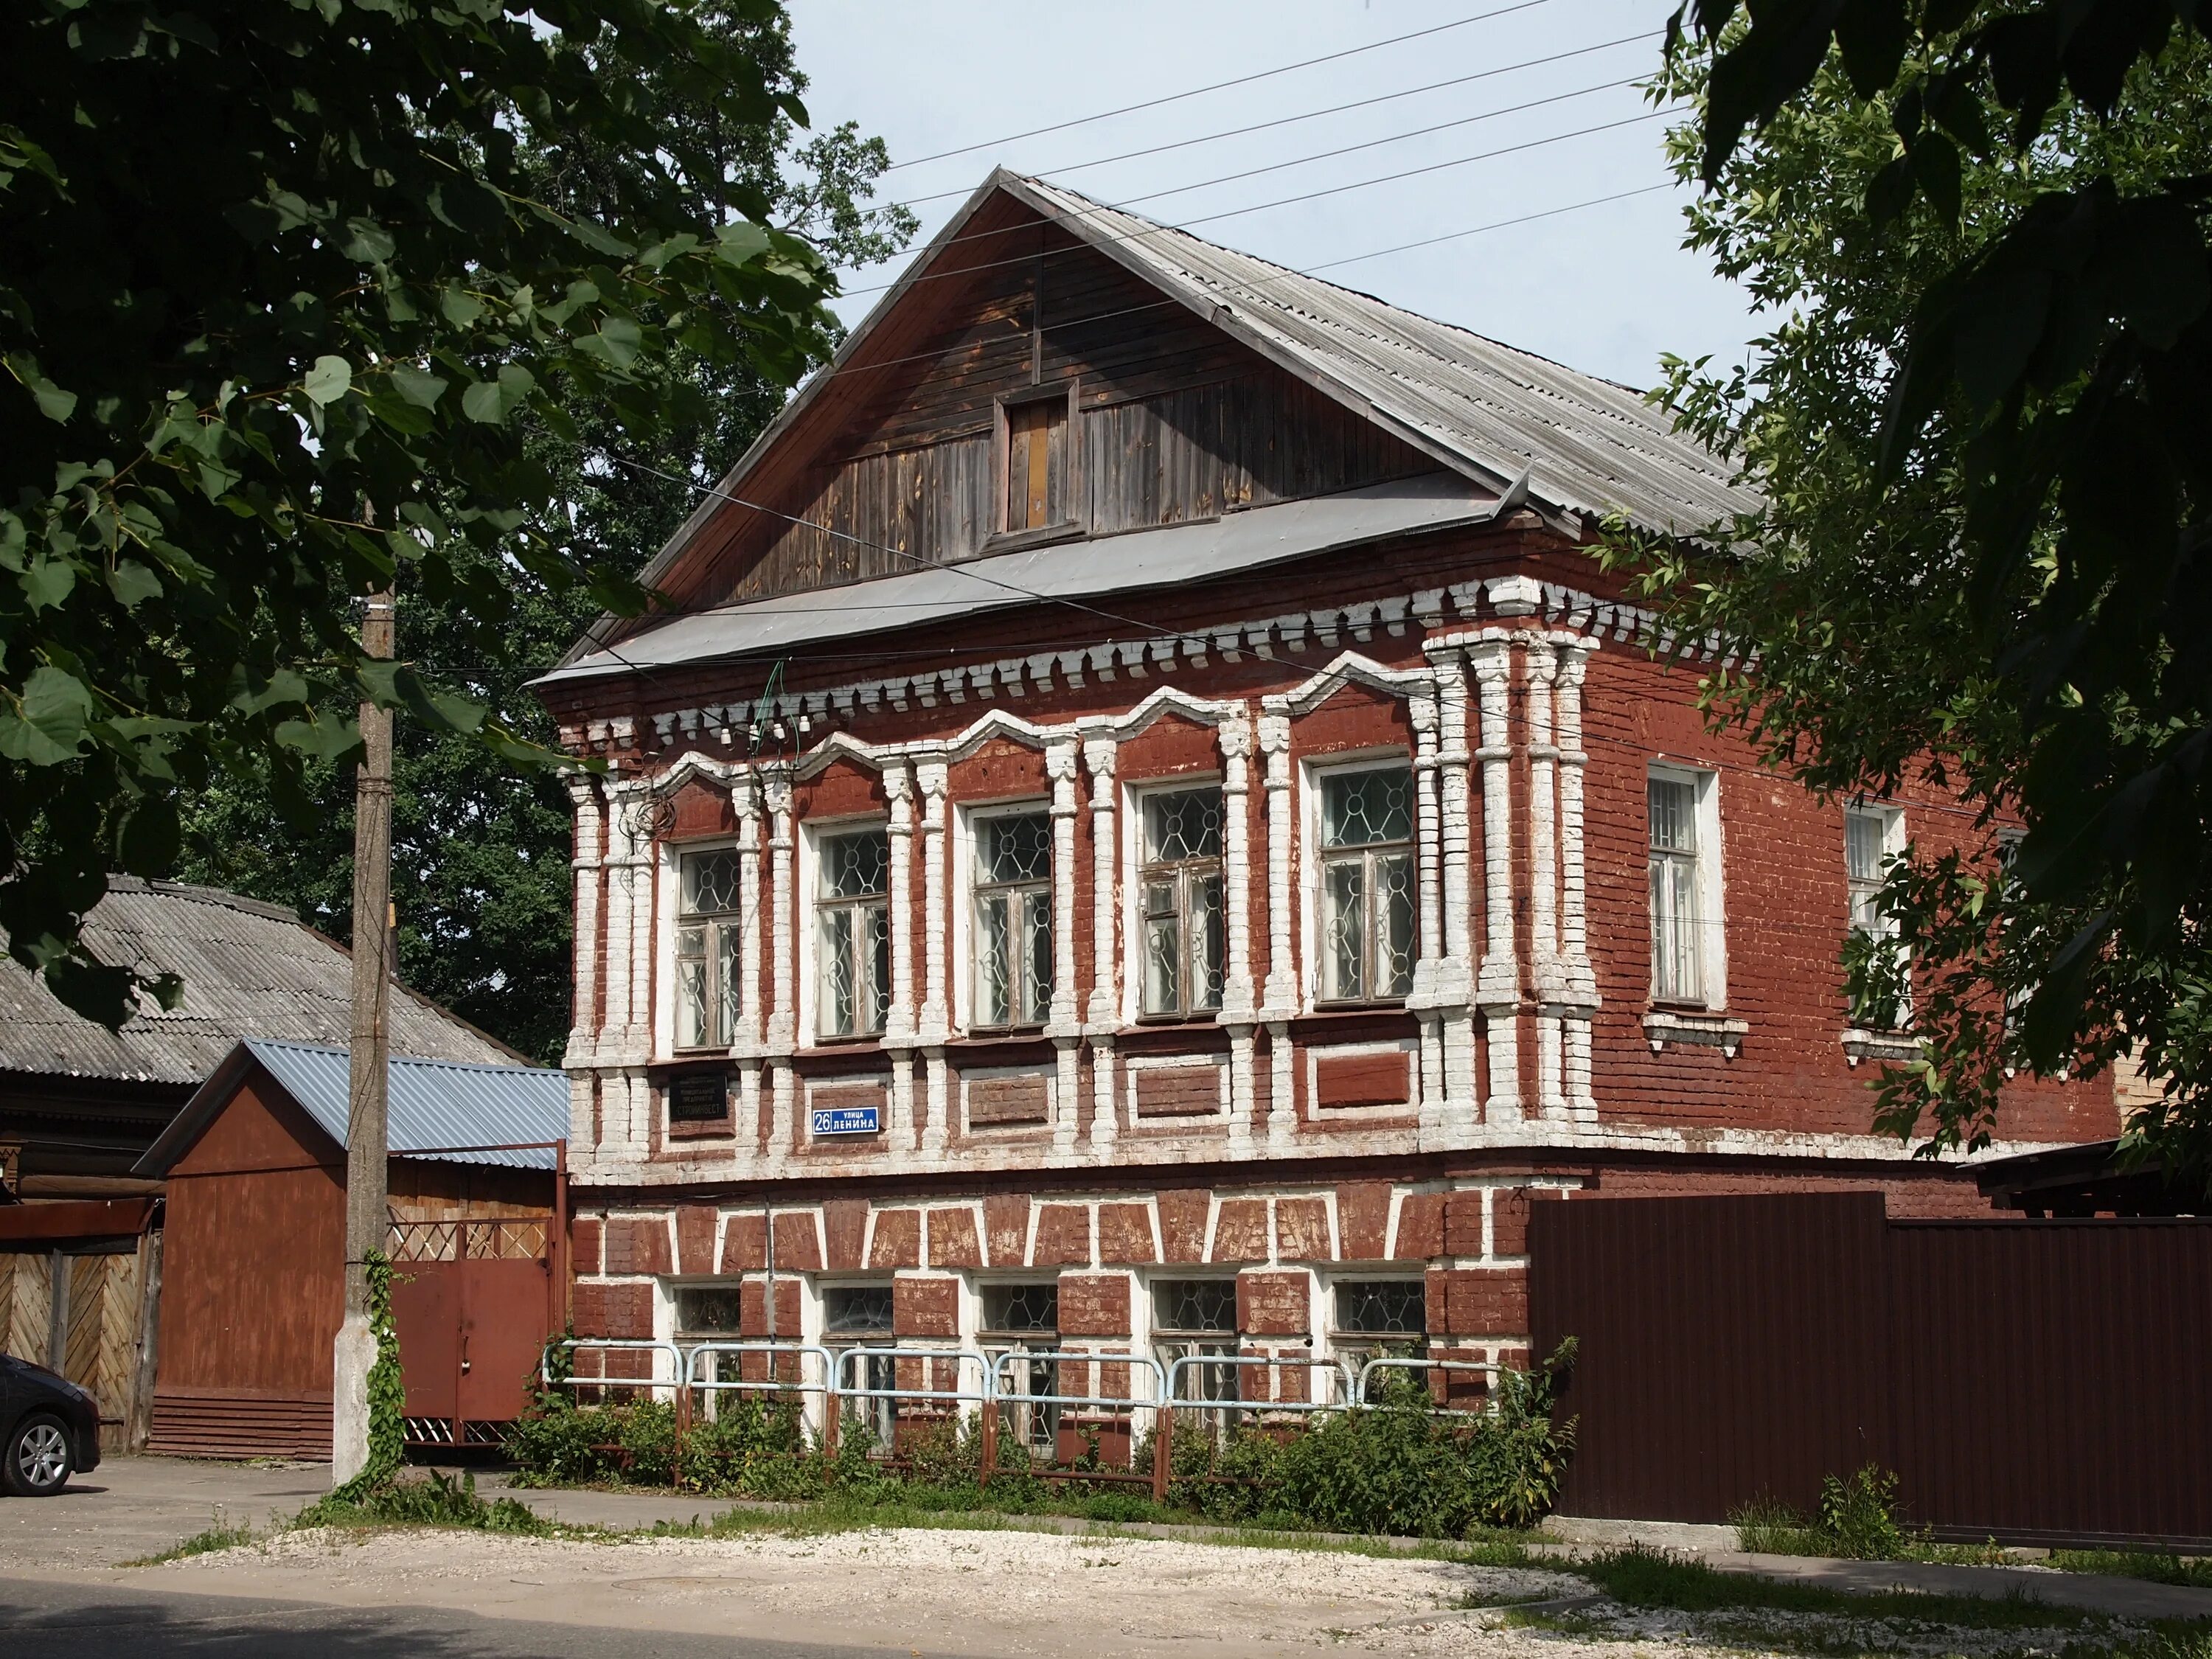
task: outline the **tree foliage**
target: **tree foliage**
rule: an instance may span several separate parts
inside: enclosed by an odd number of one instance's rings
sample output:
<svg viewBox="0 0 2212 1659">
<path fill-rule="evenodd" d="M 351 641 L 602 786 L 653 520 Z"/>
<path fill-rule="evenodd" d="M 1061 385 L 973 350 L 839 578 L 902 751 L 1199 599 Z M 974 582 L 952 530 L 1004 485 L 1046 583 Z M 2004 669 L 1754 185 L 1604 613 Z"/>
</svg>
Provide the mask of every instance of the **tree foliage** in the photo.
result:
<svg viewBox="0 0 2212 1659">
<path fill-rule="evenodd" d="M 365 661 L 334 599 L 394 581 L 464 623 L 467 647 L 496 661 L 521 592 L 635 609 L 641 597 L 618 568 L 593 565 L 562 532 L 560 477 L 533 434 L 574 444 L 583 409 L 602 443 L 647 455 L 713 417 L 706 383 L 720 374 L 786 386 L 827 349 L 829 265 L 811 239 L 776 227 L 773 196 L 725 160 L 806 118 L 787 72 L 726 20 L 775 27 L 774 0 L 740 0 L 715 10 L 644 0 L 562 0 L 527 8 L 492 0 L 194 0 L 167 11 L 137 0 L 32 0 L 0 15 L 0 921 L 11 952 L 74 1007 L 114 1024 L 155 982 L 85 951 L 77 928 L 111 869 L 162 875 L 179 856 L 181 799 L 223 778 L 259 779 L 296 818 L 312 814 L 307 769 L 349 756 L 362 697 L 524 764 L 548 758 L 496 714 L 409 664 Z"/>
<path fill-rule="evenodd" d="M 1770 506 L 1707 538 L 1727 553 L 1644 544 L 1629 552 L 1683 627 L 1757 659 L 1755 672 L 1708 678 L 1706 706 L 1821 792 L 1885 794 L 1914 775 L 1959 789 L 1979 817 L 1963 847 L 1918 846 L 1892 866 L 1881 902 L 1905 948 L 1861 939 L 1848 951 L 1849 987 L 1861 1009 L 1905 995 L 1924 1058 L 1882 1079 L 1880 1121 L 1930 1151 L 1988 1141 L 2010 1073 L 2093 1069 L 2129 1054 L 2166 1090 L 2130 1126 L 2138 1143 L 2191 1164 L 2212 1148 L 2212 995 L 2207 954 L 2212 596 L 2205 533 L 2212 488 L 2212 275 L 2204 226 L 2212 191 L 2212 64 L 2185 0 L 1697 0 L 1677 21 L 1660 91 L 1697 98 L 1699 118 L 1673 137 L 1679 173 L 1707 183 L 1690 234 L 1775 320 L 1741 371 L 1674 362 L 1667 392 L 1692 429 L 1737 455 Z"/>
<path fill-rule="evenodd" d="M 392 864 L 399 972 L 407 983 L 543 1063 L 558 1063 L 568 1033 L 571 963 L 570 803 L 561 779 L 541 768 L 517 767 L 471 738 L 403 720 L 396 744 Z M 686 415 L 637 434 L 584 398 L 563 398 L 568 427 L 524 421 L 524 451 L 548 480 L 541 533 L 580 568 L 629 577 L 696 505 L 696 487 L 712 482 L 782 405 L 786 386 L 743 359 L 718 362 L 678 355 L 671 368 L 695 394 Z M 665 98 L 670 152 L 705 170 L 696 191 L 744 187 L 840 267 L 875 262 L 905 246 L 915 224 L 902 208 L 868 206 L 868 194 L 889 158 L 880 141 L 861 137 L 850 125 L 808 139 L 787 118 L 733 128 L 722 111 L 672 94 Z M 310 760 L 299 779 L 309 811 L 286 817 L 265 767 L 219 777 L 185 804 L 179 875 L 286 904 L 341 941 L 351 937 L 352 777 L 349 764 Z M 550 725 L 526 683 L 581 635 L 599 609 L 587 585 L 556 588 L 508 565 L 509 611 L 488 630 L 464 604 L 409 589 L 398 606 L 399 652 L 434 682 L 459 689 L 520 738 L 550 744 Z M 557 152 L 526 145 L 518 161 L 536 197 L 571 215 L 604 218 L 637 160 L 574 143 Z M 715 5 L 701 10 L 702 27 L 756 58 L 769 79 L 804 94 L 784 18 L 756 19 Z"/>
</svg>

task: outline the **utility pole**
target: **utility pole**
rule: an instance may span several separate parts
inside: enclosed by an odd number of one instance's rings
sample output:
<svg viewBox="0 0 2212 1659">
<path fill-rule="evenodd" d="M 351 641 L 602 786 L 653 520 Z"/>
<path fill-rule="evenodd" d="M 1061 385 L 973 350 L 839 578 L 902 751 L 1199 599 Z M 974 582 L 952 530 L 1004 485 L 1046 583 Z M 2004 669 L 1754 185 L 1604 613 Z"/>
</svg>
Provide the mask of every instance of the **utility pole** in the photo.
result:
<svg viewBox="0 0 2212 1659">
<path fill-rule="evenodd" d="M 368 1373 L 376 1357 L 376 1342 L 369 1324 L 368 1255 L 386 1248 L 387 1233 L 387 1169 L 388 1006 L 392 933 L 389 863 L 392 830 L 393 716 L 366 700 L 359 710 L 364 755 L 356 772 L 343 1319 L 334 1345 L 333 1485 L 342 1485 L 362 1471 L 368 1460 Z M 394 591 L 390 587 L 368 597 L 360 635 L 364 656 L 388 660 L 395 655 Z"/>
</svg>

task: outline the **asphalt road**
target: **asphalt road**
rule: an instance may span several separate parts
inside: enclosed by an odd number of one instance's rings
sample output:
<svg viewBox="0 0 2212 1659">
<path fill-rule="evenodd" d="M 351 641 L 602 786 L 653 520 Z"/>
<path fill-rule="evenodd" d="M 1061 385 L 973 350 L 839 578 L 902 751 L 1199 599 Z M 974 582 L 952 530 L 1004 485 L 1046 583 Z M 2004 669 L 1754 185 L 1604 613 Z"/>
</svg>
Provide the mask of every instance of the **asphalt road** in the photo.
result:
<svg viewBox="0 0 2212 1659">
<path fill-rule="evenodd" d="M 847 1656 L 914 1656 L 921 1650 L 904 1647 L 835 1645 L 521 1620 L 425 1607 L 362 1608 L 253 1598 L 186 1595 L 142 1588 L 0 1577 L 0 1651 L 19 1659 L 386 1659 L 398 1654 L 415 1659 L 843 1659 Z"/>
</svg>

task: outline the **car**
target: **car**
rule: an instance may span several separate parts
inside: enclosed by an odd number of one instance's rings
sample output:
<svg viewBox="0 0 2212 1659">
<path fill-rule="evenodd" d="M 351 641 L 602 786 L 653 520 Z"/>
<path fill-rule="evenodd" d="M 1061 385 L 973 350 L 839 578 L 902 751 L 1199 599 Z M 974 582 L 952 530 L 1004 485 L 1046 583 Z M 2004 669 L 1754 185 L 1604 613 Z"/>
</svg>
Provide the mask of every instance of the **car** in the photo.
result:
<svg viewBox="0 0 2212 1659">
<path fill-rule="evenodd" d="M 51 1496 L 63 1490 L 72 1474 L 88 1473 L 100 1463 L 98 1409 L 92 1395 L 45 1367 L 0 1352 L 0 1490 L 21 1497 Z"/>
</svg>

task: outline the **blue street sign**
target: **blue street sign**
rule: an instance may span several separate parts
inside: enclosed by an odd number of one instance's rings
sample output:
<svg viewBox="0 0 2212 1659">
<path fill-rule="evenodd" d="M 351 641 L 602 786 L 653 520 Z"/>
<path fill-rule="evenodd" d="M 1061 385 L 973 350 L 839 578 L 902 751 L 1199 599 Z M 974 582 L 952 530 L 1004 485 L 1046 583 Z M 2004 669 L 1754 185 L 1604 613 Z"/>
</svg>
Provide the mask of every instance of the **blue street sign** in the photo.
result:
<svg viewBox="0 0 2212 1659">
<path fill-rule="evenodd" d="M 879 1109 L 874 1106 L 816 1109 L 811 1113 L 811 1133 L 816 1136 L 863 1134 L 879 1133 Z"/>
</svg>

